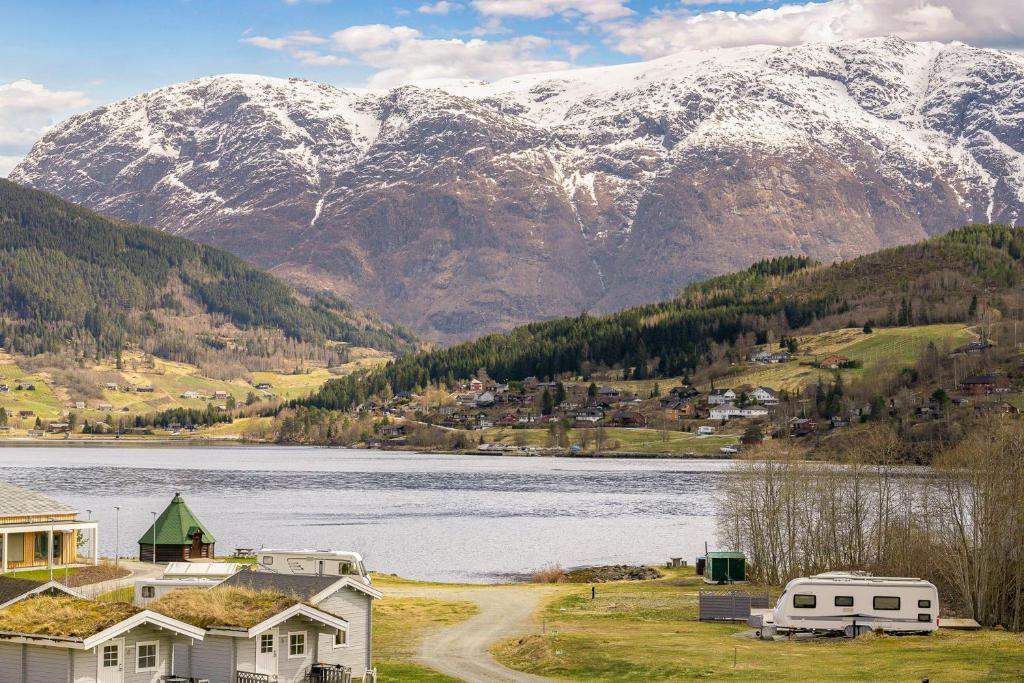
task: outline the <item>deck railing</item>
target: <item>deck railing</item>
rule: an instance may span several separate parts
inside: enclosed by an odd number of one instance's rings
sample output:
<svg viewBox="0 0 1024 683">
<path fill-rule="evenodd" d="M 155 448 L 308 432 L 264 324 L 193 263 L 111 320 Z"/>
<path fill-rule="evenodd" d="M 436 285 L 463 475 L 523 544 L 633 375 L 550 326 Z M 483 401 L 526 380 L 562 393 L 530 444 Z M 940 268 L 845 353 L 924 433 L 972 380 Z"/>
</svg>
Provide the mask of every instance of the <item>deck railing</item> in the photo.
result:
<svg viewBox="0 0 1024 683">
<path fill-rule="evenodd" d="M 236 674 L 236 683 L 270 683 L 271 679 L 269 675 L 249 672 L 237 671 Z"/>
</svg>

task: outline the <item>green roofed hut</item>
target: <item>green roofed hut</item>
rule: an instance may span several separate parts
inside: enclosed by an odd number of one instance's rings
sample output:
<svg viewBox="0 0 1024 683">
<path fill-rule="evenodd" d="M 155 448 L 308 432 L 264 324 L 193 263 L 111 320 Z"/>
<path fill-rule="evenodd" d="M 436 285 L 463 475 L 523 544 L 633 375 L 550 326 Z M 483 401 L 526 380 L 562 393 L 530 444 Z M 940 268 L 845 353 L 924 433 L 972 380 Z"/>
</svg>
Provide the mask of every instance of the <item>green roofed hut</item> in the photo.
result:
<svg viewBox="0 0 1024 683">
<path fill-rule="evenodd" d="M 713 551 L 707 553 L 704 571 L 704 579 L 705 583 L 721 584 L 745 581 L 745 556 L 742 552 L 728 551 Z"/>
<path fill-rule="evenodd" d="M 157 518 L 155 522 L 139 539 L 140 561 L 153 562 L 155 549 L 155 562 L 168 562 L 213 559 L 215 539 L 209 531 L 188 507 L 180 493 L 176 493 L 170 504 Z"/>
</svg>

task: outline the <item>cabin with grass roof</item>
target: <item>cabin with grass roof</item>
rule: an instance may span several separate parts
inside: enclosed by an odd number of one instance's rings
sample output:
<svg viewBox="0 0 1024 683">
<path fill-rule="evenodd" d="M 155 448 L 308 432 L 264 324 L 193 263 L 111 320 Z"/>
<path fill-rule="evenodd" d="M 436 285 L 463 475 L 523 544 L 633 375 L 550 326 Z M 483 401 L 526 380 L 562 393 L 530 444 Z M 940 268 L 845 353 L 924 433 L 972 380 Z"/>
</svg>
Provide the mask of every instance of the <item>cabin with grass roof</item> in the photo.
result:
<svg viewBox="0 0 1024 683">
<path fill-rule="evenodd" d="M 203 560 L 212 560 L 214 556 L 215 538 L 188 507 L 180 493 L 175 493 L 171 502 L 139 539 L 140 561 L 153 563 L 155 555 L 155 562 L 173 562 Z"/>
</svg>

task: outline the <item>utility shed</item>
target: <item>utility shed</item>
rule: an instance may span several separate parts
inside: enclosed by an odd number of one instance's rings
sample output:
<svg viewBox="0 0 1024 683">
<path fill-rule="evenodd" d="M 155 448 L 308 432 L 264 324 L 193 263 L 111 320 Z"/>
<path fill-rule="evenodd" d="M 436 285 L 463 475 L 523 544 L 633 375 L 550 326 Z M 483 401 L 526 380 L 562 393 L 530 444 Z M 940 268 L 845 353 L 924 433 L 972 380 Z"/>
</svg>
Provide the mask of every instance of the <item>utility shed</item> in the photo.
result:
<svg viewBox="0 0 1024 683">
<path fill-rule="evenodd" d="M 156 562 L 174 562 L 213 558 L 215 539 L 209 531 L 198 519 L 186 504 L 180 493 L 176 493 L 169 505 L 139 539 L 140 561 L 153 562 L 155 548 Z"/>
<path fill-rule="evenodd" d="M 742 552 L 730 551 L 715 551 L 707 553 L 704 575 L 704 582 L 718 584 L 745 581 L 745 556 Z"/>
</svg>

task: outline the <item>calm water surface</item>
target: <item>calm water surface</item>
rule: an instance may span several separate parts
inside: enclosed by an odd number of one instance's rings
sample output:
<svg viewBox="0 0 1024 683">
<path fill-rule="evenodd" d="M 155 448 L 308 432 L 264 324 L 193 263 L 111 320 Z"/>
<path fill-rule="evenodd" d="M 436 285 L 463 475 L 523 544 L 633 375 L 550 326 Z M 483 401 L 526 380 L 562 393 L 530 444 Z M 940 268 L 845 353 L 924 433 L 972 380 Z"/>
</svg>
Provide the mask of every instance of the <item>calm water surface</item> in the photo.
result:
<svg viewBox="0 0 1024 683">
<path fill-rule="evenodd" d="M 216 537 L 218 554 L 231 553 L 235 547 L 310 547 L 359 550 L 371 569 L 426 580 L 481 582 L 519 577 L 550 562 L 570 567 L 588 564 L 662 562 L 672 555 L 690 558 L 702 553 L 705 540 L 714 545 L 714 495 L 716 484 L 730 467 L 727 461 L 675 460 L 611 460 L 438 455 L 289 447 L 159 448 L 21 447 L 0 449 L 0 478 L 49 494 L 100 519 L 101 553 L 112 556 L 115 545 L 115 505 L 120 505 L 120 553 L 137 555 L 137 541 L 152 520 L 150 511 L 161 511 L 178 490 Z"/>
</svg>

